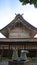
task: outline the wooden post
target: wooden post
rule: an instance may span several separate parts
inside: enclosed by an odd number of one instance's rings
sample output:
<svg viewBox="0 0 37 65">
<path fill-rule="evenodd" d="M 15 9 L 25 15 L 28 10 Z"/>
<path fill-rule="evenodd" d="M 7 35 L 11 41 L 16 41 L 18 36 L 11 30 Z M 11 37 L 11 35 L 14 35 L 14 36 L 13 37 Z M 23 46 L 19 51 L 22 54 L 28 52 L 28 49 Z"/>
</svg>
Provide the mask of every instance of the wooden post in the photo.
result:
<svg viewBox="0 0 37 65">
<path fill-rule="evenodd" d="M 1 61 L 3 56 L 4 50 L 4 46 L 2 46 L 1 58 Z"/>
</svg>

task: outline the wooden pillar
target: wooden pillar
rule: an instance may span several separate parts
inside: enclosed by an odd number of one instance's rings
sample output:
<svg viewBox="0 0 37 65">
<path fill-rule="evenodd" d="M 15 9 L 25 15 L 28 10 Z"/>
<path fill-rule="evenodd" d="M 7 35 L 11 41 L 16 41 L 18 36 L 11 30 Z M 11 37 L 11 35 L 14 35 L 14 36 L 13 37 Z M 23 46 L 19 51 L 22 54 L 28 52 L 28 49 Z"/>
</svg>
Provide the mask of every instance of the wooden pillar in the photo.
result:
<svg viewBox="0 0 37 65">
<path fill-rule="evenodd" d="M 8 51 L 9 49 L 8 54 L 9 59 L 10 58 L 9 54 L 10 56 L 10 45 L 9 43 L 9 47 Z"/>
<path fill-rule="evenodd" d="M 9 51 L 10 49 L 10 43 L 9 45 Z"/>
<path fill-rule="evenodd" d="M 2 46 L 1 58 L 1 61 L 4 53 L 4 46 Z"/>
<path fill-rule="evenodd" d="M 35 53 L 37 58 L 37 51 Z"/>
</svg>

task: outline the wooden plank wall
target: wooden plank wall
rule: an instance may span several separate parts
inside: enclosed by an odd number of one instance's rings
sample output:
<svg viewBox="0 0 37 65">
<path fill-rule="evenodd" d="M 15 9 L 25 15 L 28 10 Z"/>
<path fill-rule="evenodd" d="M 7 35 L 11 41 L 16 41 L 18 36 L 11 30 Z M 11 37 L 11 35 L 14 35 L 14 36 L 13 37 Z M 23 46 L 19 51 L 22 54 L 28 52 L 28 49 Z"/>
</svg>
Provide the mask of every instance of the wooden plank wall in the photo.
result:
<svg viewBox="0 0 37 65">
<path fill-rule="evenodd" d="M 37 45 L 35 44 L 26 44 L 24 45 L 0 45 L 0 49 L 11 49 L 15 48 L 22 49 L 37 49 Z"/>
</svg>

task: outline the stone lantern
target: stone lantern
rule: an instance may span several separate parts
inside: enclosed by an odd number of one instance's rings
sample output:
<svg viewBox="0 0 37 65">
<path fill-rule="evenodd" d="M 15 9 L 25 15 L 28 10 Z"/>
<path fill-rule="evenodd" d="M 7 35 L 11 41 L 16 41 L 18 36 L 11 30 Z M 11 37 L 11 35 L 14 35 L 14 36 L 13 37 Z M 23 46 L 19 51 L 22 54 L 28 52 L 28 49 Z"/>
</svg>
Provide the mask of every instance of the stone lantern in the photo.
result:
<svg viewBox="0 0 37 65">
<path fill-rule="evenodd" d="M 29 52 L 26 50 L 21 50 L 21 53 L 20 60 L 25 60 L 23 61 L 27 60 L 26 52 L 27 53 Z"/>
<path fill-rule="evenodd" d="M 29 61 L 27 61 L 27 58 L 26 53 L 29 52 L 25 50 L 21 50 L 21 55 L 22 56 L 18 57 L 18 49 L 13 49 L 13 51 L 12 60 L 9 60 L 8 65 L 29 65 Z"/>
<path fill-rule="evenodd" d="M 18 60 L 18 49 L 16 48 L 17 49 L 13 48 L 13 51 L 12 60 Z"/>
</svg>

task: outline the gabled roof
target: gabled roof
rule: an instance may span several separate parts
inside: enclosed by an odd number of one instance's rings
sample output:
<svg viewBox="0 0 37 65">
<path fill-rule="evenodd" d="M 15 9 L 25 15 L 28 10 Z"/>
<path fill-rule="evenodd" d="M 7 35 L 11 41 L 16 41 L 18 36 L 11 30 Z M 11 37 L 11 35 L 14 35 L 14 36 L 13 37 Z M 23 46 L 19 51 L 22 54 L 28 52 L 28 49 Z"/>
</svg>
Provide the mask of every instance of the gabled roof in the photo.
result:
<svg viewBox="0 0 37 65">
<path fill-rule="evenodd" d="M 6 26 L 2 29 L 0 31 L 4 36 L 8 37 L 9 30 L 11 30 L 13 26 L 14 26 L 16 21 L 19 19 L 21 20 L 28 29 L 34 31 L 34 33 L 37 33 L 37 28 L 36 28 L 29 23 L 25 20 L 24 19 L 22 16 L 23 15 L 18 14 L 18 16 L 17 14 L 14 20 L 13 20 Z"/>
</svg>

